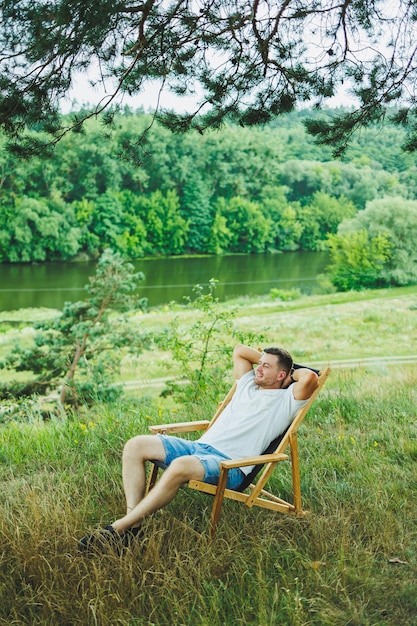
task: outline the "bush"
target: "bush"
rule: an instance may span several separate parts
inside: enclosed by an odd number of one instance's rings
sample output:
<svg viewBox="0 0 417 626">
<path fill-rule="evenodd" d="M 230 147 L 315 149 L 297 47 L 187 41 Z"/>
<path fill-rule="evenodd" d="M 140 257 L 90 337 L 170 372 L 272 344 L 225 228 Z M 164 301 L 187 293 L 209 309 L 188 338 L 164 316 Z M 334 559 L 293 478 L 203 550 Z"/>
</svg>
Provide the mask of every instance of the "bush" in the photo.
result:
<svg viewBox="0 0 417 626">
<path fill-rule="evenodd" d="M 269 293 L 269 297 L 273 300 L 279 300 L 283 302 L 293 301 L 301 297 L 301 293 L 298 289 L 284 290 L 276 288 L 272 288 Z"/>
</svg>

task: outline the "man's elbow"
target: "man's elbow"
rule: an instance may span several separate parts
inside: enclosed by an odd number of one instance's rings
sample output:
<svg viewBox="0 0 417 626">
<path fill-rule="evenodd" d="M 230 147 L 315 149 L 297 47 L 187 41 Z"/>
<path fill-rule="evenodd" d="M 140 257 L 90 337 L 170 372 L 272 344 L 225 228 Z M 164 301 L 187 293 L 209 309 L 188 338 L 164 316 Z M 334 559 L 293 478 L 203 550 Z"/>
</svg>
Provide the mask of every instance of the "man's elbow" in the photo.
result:
<svg viewBox="0 0 417 626">
<path fill-rule="evenodd" d="M 233 350 L 233 355 L 239 355 L 242 350 L 243 346 L 244 348 L 243 344 L 239 344 L 241 343 L 237 344 L 236 345 Z"/>
<path fill-rule="evenodd" d="M 233 358 L 236 360 L 240 359 L 244 359 L 254 363 L 258 361 L 260 353 L 252 348 L 246 345 L 239 343 L 234 347 L 233 352 Z"/>
<path fill-rule="evenodd" d="M 304 380 L 304 375 L 305 377 L 305 384 L 311 388 L 312 392 L 318 387 L 319 381 L 317 373 L 311 370 L 307 369 L 306 368 L 303 378 L 303 382 Z"/>
<path fill-rule="evenodd" d="M 298 370 L 299 374 L 299 389 L 297 389 L 297 395 L 299 395 L 298 399 L 308 399 L 318 387 L 318 375 L 314 371 L 307 369 L 301 369 L 303 370 Z"/>
</svg>

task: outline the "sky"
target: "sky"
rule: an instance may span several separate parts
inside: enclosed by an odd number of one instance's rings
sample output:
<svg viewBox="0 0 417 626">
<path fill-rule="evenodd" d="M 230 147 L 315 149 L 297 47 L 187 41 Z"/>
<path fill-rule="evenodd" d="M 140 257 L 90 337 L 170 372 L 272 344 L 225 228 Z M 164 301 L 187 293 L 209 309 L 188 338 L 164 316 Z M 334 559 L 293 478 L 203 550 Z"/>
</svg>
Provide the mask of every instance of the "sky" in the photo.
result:
<svg viewBox="0 0 417 626">
<path fill-rule="evenodd" d="M 99 70 L 92 65 L 90 69 L 90 76 L 85 74 L 77 76 L 67 98 L 61 102 L 61 110 L 65 113 L 84 104 L 97 105 L 102 99 L 109 98 L 111 94 L 106 94 L 103 88 L 94 88 L 90 85 L 91 79 L 96 83 L 101 84 L 98 79 L 100 75 Z M 364 34 L 362 39 L 357 31 L 354 36 L 350 33 L 352 47 L 349 47 L 350 61 L 354 62 L 356 58 L 362 60 L 369 54 L 373 55 L 378 52 L 383 55 L 387 52 L 386 43 L 387 33 L 379 33 L 378 41 L 371 40 Z M 157 108 L 158 98 L 158 82 L 149 82 L 145 90 L 134 96 L 123 95 L 123 101 L 115 100 L 120 104 L 129 106 L 134 110 L 142 107 L 147 111 L 152 111 Z M 160 100 L 161 108 L 172 109 L 178 112 L 194 111 L 198 100 L 189 96 L 179 97 L 165 89 Z M 349 92 L 348 83 L 339 88 L 337 95 L 325 101 L 325 107 L 354 106 L 358 104 Z M 318 52 L 323 52 L 324 43 L 320 34 L 314 37 L 320 36 L 317 47 L 312 39 L 309 44 L 313 60 Z M 384 9 L 392 12 L 398 10 L 396 2 L 383 2 Z M 77 107 L 72 106 L 76 102 Z"/>
<path fill-rule="evenodd" d="M 91 87 L 91 77 L 95 77 L 92 70 L 91 75 L 85 74 L 77 76 L 67 98 L 61 101 L 60 106 L 62 112 L 67 113 L 72 110 L 80 108 L 81 105 L 96 104 L 109 98 L 110 94 L 105 92 L 103 88 Z M 147 87 L 141 92 L 133 96 L 123 95 L 122 99 L 116 101 L 123 106 L 126 105 L 135 110 L 142 107 L 146 111 L 151 111 L 155 110 L 158 100 L 158 83 L 155 81 L 148 83 Z M 161 108 L 172 109 L 180 113 L 194 110 L 198 101 L 197 97 L 188 96 L 184 97 L 177 96 L 165 88 L 161 98 Z M 348 92 L 348 87 L 340 88 L 338 95 L 325 101 L 326 107 L 353 106 L 354 102 L 353 98 Z"/>
<path fill-rule="evenodd" d="M 103 99 L 103 104 L 109 96 L 102 88 L 95 88 L 91 86 L 88 73 L 83 75 L 79 74 L 76 78 L 67 98 L 60 103 L 60 108 L 64 113 L 68 113 L 73 107 L 73 102 L 79 109 L 79 105 L 88 104 L 96 104 Z M 129 96 L 125 94 L 116 101 L 122 105 L 128 105 L 134 110 L 143 107 L 145 111 L 151 111 L 155 109 L 158 101 L 158 84 L 150 81 L 146 88 L 141 92 L 133 96 Z M 196 106 L 197 98 L 187 97 L 179 97 L 165 89 L 161 101 L 164 108 L 171 108 L 178 112 L 190 111 Z"/>
</svg>

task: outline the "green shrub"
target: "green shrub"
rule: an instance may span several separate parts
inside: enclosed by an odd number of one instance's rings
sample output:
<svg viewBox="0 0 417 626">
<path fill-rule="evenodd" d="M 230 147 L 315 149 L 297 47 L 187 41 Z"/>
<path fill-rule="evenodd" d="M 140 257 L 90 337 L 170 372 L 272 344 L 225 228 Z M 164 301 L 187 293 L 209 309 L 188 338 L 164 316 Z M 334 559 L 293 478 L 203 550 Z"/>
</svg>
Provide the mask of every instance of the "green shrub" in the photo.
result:
<svg viewBox="0 0 417 626">
<path fill-rule="evenodd" d="M 276 288 L 272 288 L 269 293 L 269 297 L 273 300 L 279 300 L 283 302 L 287 302 L 295 300 L 301 297 L 301 292 L 297 289 L 285 290 Z"/>
</svg>

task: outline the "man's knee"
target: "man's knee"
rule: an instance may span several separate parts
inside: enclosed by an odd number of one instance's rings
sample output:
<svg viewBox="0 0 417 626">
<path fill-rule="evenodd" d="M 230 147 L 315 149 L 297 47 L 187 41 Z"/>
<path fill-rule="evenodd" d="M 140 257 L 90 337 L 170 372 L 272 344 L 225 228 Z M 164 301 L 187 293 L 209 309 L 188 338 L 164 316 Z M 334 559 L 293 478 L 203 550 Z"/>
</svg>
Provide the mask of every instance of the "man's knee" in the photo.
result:
<svg viewBox="0 0 417 626">
<path fill-rule="evenodd" d="M 138 435 L 128 440 L 125 444 L 123 451 L 123 459 L 134 458 L 138 460 L 164 460 L 160 457 L 164 455 L 164 448 L 162 443 L 159 438 L 153 435 Z"/>
<path fill-rule="evenodd" d="M 143 441 L 142 443 L 143 436 L 135 436 L 127 441 L 124 446 L 123 453 L 124 456 L 129 456 L 134 455 L 136 456 L 143 446 Z"/>
<path fill-rule="evenodd" d="M 182 456 L 173 460 L 170 464 L 167 470 L 173 479 L 181 483 L 186 482 L 191 479 L 202 480 L 204 477 L 204 466 L 195 456 Z"/>
</svg>

